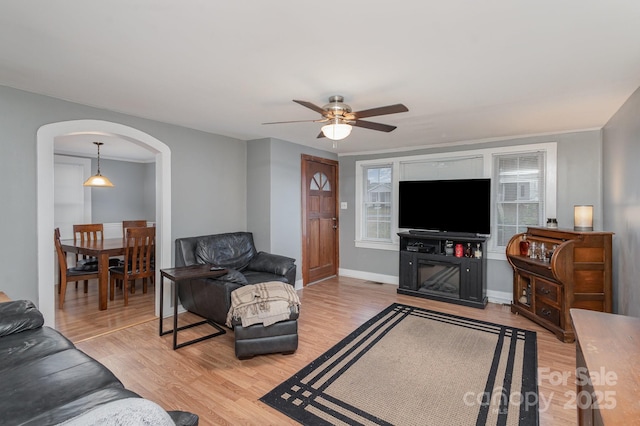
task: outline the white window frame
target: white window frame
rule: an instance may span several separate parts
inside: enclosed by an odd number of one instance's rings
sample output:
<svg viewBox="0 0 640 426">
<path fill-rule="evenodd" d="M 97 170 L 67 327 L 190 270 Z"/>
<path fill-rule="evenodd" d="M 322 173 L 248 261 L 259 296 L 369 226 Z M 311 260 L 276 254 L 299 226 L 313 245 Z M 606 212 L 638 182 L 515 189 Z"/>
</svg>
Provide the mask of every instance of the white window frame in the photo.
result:
<svg viewBox="0 0 640 426">
<path fill-rule="evenodd" d="M 60 187 L 58 183 L 69 186 L 74 185 L 81 186 L 84 181 L 91 176 L 91 159 L 61 155 L 54 155 L 54 226 L 61 229 L 61 239 L 66 239 L 73 238 L 72 229 L 72 225 L 75 221 L 59 217 L 59 205 L 61 199 L 67 199 L 67 194 L 57 194 L 56 192 Z M 90 187 L 84 187 L 82 191 L 82 203 L 81 212 L 77 212 L 78 216 L 82 215 L 82 223 L 90 223 L 92 215 L 92 193 Z M 82 176 L 77 182 L 58 182 L 62 179 L 61 174 L 56 174 L 55 171 L 58 165 L 76 167 Z"/>
<path fill-rule="evenodd" d="M 367 170 L 375 168 L 391 168 L 391 199 L 389 203 L 389 208 L 391 212 L 390 224 L 391 228 L 390 233 L 392 236 L 395 228 L 393 212 L 397 202 L 393 199 L 394 189 L 395 170 L 391 163 L 387 163 L 383 164 L 371 164 L 362 166 L 362 170 L 361 177 L 364 179 Z M 362 185 L 358 187 L 363 191 L 359 194 L 361 200 L 358 204 L 361 214 L 364 210 L 365 200 L 365 195 L 367 188 L 365 183 L 367 179 L 365 179 Z M 381 243 L 383 244 L 387 244 L 392 241 L 378 238 L 367 239 L 368 242 L 375 244 Z M 366 235 L 364 230 L 367 225 L 364 220 L 362 222 L 361 235 Z"/>
<path fill-rule="evenodd" d="M 386 250 L 396 250 L 398 246 L 398 242 L 395 235 L 398 223 L 397 214 L 392 215 L 391 222 L 391 237 L 390 241 L 372 240 L 363 239 L 365 222 L 363 219 L 364 208 L 363 208 L 366 177 L 365 172 L 368 168 L 375 167 L 392 167 L 392 176 L 391 189 L 392 193 L 391 206 L 392 211 L 397 210 L 397 192 L 398 182 L 397 173 L 398 169 L 394 159 L 381 159 L 379 160 L 372 160 L 356 161 L 356 171 L 355 182 L 356 186 L 355 195 L 355 247 L 364 248 Z"/>
<path fill-rule="evenodd" d="M 393 215 L 391 221 L 392 229 L 390 241 L 371 241 L 363 238 L 364 233 L 363 206 L 364 170 L 369 167 L 380 167 L 392 165 L 392 211 L 397 211 L 398 201 L 398 182 L 402 180 L 401 167 L 403 163 L 424 161 L 425 162 L 436 161 L 440 159 L 453 159 L 474 156 L 483 156 L 483 171 L 480 177 L 496 179 L 493 175 L 493 155 L 526 153 L 545 150 L 546 164 L 544 213 L 543 217 L 556 217 L 557 171 L 557 142 L 540 143 L 509 146 L 433 154 L 356 161 L 355 180 L 355 247 L 360 248 L 377 249 L 395 251 L 399 250 L 398 223 L 397 213 Z M 487 259 L 506 260 L 505 247 L 496 246 L 495 238 L 488 238 Z M 491 229 L 495 229 L 495 197 L 492 184 L 491 204 Z"/>
</svg>

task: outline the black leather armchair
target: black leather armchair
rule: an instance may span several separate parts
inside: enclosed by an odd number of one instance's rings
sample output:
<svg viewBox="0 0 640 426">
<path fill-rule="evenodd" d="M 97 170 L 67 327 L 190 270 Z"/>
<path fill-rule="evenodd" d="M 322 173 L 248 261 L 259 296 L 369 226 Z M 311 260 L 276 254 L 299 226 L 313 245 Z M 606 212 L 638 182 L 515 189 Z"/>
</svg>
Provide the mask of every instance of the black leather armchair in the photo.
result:
<svg viewBox="0 0 640 426">
<path fill-rule="evenodd" d="M 243 285 L 272 281 L 279 281 L 295 285 L 296 270 L 295 259 L 256 250 L 253 239 L 253 234 L 249 232 L 235 232 L 194 237 L 180 238 L 175 240 L 175 267 L 197 264 L 211 264 L 227 268 L 229 273 L 215 279 L 194 279 L 182 282 L 178 287 L 179 298 L 185 309 L 220 324 L 224 324 L 231 304 L 231 292 Z"/>
</svg>

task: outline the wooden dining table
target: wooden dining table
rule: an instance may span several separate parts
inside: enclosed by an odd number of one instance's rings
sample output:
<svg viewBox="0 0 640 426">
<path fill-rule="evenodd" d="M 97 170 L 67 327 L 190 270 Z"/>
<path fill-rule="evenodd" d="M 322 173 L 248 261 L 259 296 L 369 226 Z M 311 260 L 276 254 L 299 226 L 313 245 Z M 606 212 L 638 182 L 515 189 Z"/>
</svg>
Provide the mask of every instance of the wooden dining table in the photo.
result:
<svg viewBox="0 0 640 426">
<path fill-rule="evenodd" d="M 99 308 L 99 310 L 106 310 L 108 302 L 107 298 L 109 282 L 109 257 L 124 255 L 125 251 L 126 242 L 124 238 L 108 238 L 110 239 L 84 241 L 84 242 L 79 241 L 75 242 L 72 240 L 61 240 L 61 244 L 63 251 L 70 253 L 76 253 L 96 257 L 98 261 Z"/>
</svg>

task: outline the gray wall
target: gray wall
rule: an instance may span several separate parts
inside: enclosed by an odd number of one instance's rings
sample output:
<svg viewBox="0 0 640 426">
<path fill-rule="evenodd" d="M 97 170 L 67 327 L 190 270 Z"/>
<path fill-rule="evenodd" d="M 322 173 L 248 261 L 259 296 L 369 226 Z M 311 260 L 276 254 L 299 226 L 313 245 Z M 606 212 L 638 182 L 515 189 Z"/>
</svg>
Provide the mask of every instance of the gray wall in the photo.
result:
<svg viewBox="0 0 640 426">
<path fill-rule="evenodd" d="M 370 159 L 460 151 L 475 149 L 552 142 L 557 142 L 558 178 L 557 195 L 557 217 L 561 227 L 573 228 L 573 205 L 578 204 L 594 204 L 594 225 L 596 229 L 602 229 L 602 197 L 601 136 L 600 131 L 579 132 L 544 136 L 517 138 L 474 145 L 463 145 L 419 150 L 394 154 L 386 153 L 382 154 L 340 157 L 340 201 L 348 202 L 348 210 L 340 210 L 340 267 L 346 269 L 398 277 L 398 252 L 392 251 L 356 248 L 354 244 L 355 236 L 355 183 L 356 161 Z M 488 260 L 487 275 L 489 291 L 512 292 L 512 271 L 507 262 L 500 260 Z"/>
<path fill-rule="evenodd" d="M 140 220 L 155 221 L 156 216 L 155 207 L 155 163 L 148 164 L 122 161 L 108 160 L 101 157 L 101 173 L 109 178 L 114 184 L 114 188 L 92 188 L 92 223 L 116 223 L 125 220 Z M 93 159 L 91 170 L 95 171 L 97 167 L 97 160 Z"/>
<path fill-rule="evenodd" d="M 247 187 L 247 228 L 254 233 L 254 240 L 258 249 L 295 258 L 298 266 L 296 279 L 301 279 L 302 248 L 301 223 L 301 158 L 303 154 L 335 160 L 337 156 L 331 153 L 277 139 L 268 138 L 247 142 Z"/>
<path fill-rule="evenodd" d="M 603 128 L 603 150 L 605 229 L 615 232 L 613 242 L 614 312 L 636 317 L 640 317 L 640 167 L 640 89 L 638 89 Z"/>
<path fill-rule="evenodd" d="M 279 140 L 269 139 L 248 142 L 86 106 L 0 86 L 0 175 L 7 184 L 0 187 L 0 199 L 3 203 L 0 230 L 6 241 L 17 242 L 0 247 L 0 266 L 4 272 L 4 281 L 0 288 L 13 298 L 37 299 L 37 273 L 32 260 L 36 245 L 36 133 L 42 125 L 69 120 L 92 119 L 109 121 L 133 127 L 158 139 L 171 148 L 172 192 L 172 238 L 242 230 L 254 231 L 258 249 L 295 257 L 301 265 L 300 186 L 300 154 L 336 159 L 334 154 Z M 603 229 L 616 231 L 616 248 L 623 247 L 636 257 L 622 265 L 615 259 L 618 275 L 630 284 L 633 299 L 624 296 L 637 307 L 638 291 L 634 281 L 637 255 L 638 227 L 631 214 L 637 202 L 637 172 L 634 162 L 638 148 L 638 94 L 607 125 L 607 143 L 611 140 L 612 147 L 606 150 L 606 169 L 609 174 L 606 223 Z M 558 141 L 558 217 L 561 227 L 572 227 L 572 208 L 574 204 L 590 203 L 595 205 L 595 227 L 602 230 L 602 144 L 599 130 L 540 137 L 523 138 L 482 144 L 477 147 L 501 146 Z M 377 158 L 376 155 L 340 157 L 340 201 L 348 201 L 349 209 L 340 211 L 340 268 L 397 277 L 398 261 L 396 252 L 354 248 L 355 160 Z M 511 291 L 511 273 L 504 261 L 489 261 L 489 290 Z M 470 149 L 467 146 L 414 151 L 419 154 Z M 620 198 L 618 185 L 628 182 Z M 617 204 L 623 197 L 626 203 L 622 207 Z M 377 157 L 391 157 L 386 153 Z"/>
<path fill-rule="evenodd" d="M 254 233 L 254 242 L 258 250 L 272 252 L 271 247 L 271 231 L 270 227 L 271 215 L 271 148 L 271 139 L 260 139 L 247 142 L 247 229 Z M 278 254 L 287 255 L 284 253 L 276 253 Z"/>
<path fill-rule="evenodd" d="M 103 120 L 130 126 L 157 138 L 171 149 L 172 205 L 172 238 L 246 229 L 246 142 L 235 139 L 81 105 L 6 87 L 0 85 L 0 178 L 7 184 L 0 186 L 0 199 L 3 203 L 0 224 L 0 234 L 9 244 L 3 244 L 0 250 L 0 268 L 3 272 L 3 281 L 0 288 L 12 298 L 38 301 L 37 270 L 33 261 L 37 246 L 36 229 L 36 133 L 42 125 L 64 121 L 84 119 Z"/>
</svg>

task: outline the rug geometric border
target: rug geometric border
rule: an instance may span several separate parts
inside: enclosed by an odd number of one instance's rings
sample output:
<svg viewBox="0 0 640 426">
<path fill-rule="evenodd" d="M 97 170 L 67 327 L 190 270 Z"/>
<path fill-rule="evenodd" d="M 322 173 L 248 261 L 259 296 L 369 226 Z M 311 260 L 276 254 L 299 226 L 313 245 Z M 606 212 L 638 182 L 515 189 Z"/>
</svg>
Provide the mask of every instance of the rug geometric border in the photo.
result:
<svg viewBox="0 0 640 426">
<path fill-rule="evenodd" d="M 505 424 L 510 403 L 511 376 L 510 372 L 513 367 L 514 348 L 517 341 L 524 341 L 523 366 L 520 394 L 529 396 L 527 400 L 522 400 L 519 411 L 519 425 L 538 425 L 537 351 L 536 332 L 429 310 L 398 303 L 393 303 L 284 382 L 262 397 L 261 401 L 305 425 L 329 425 L 340 423 L 351 425 L 367 424 L 382 425 L 390 425 L 388 422 L 323 392 L 335 380 L 403 319 L 410 315 L 414 315 L 494 334 L 498 336 L 493 362 L 486 385 L 485 394 L 489 395 L 495 384 L 496 372 L 503 346 L 510 345 L 507 371 L 502 387 L 504 393 L 497 418 L 497 425 Z M 480 405 L 476 425 L 486 425 L 489 407 L 489 401 L 483 401 Z M 315 411 L 335 421 L 328 421 L 314 414 Z"/>
</svg>

